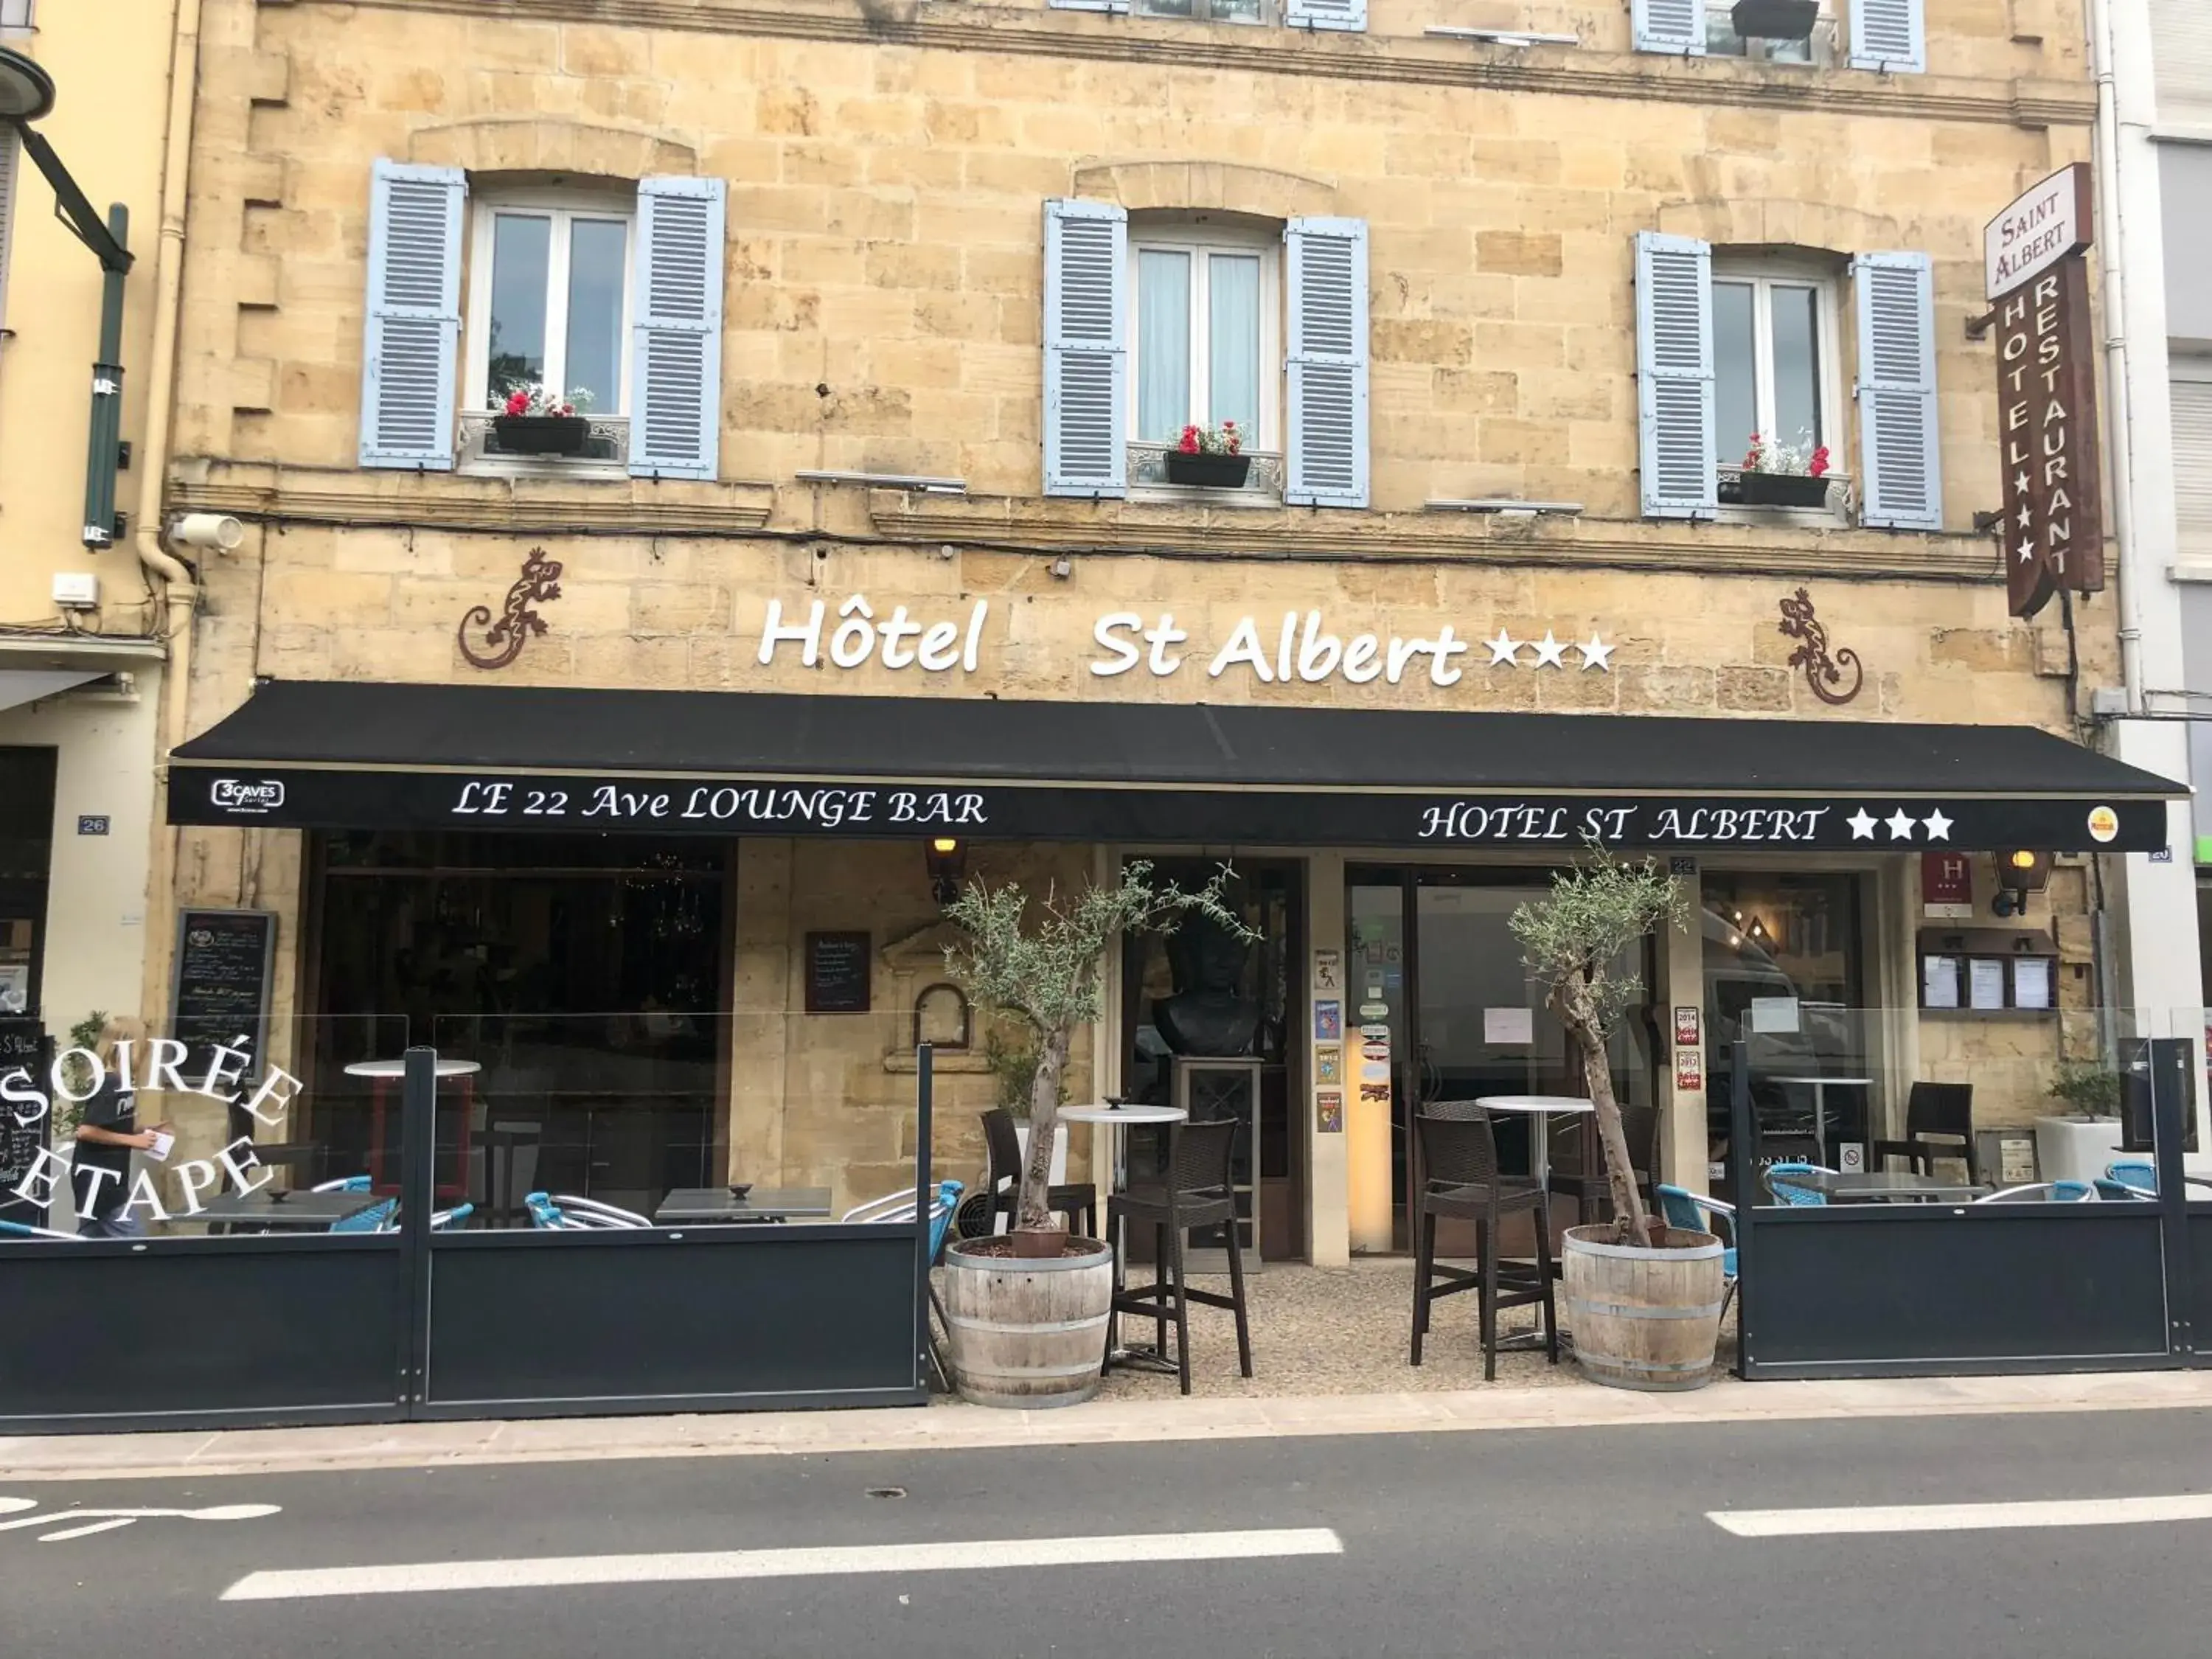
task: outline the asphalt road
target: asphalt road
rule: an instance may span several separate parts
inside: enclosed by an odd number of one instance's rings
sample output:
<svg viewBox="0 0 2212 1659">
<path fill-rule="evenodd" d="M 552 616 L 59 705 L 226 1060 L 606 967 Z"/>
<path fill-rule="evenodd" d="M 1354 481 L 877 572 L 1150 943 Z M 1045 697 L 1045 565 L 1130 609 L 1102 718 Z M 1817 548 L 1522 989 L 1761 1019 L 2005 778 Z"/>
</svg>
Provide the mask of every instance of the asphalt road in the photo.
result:
<svg viewBox="0 0 2212 1659">
<path fill-rule="evenodd" d="M 1379 1659 L 1380 1656 L 2202 1656 L 2212 1650 L 2212 1518 L 2118 1525 L 2063 1525 L 1899 1533 L 1879 1507 L 2142 1498 L 2212 1492 L 2212 1413 L 2172 1412 L 1298 1439 L 799 1458 L 763 1456 L 18 1486 L 1 1489 L 0 1635 L 6 1659 L 514 1656 L 553 1659 L 909 1656 L 914 1659 L 1209 1655 L 1239 1659 Z M 1226 1534 L 1315 1553 L 1192 1561 L 1188 1543 L 1133 1547 L 1171 1559 L 957 1569 L 987 1541 Z M 704 1553 L 716 1571 L 794 1576 L 327 1594 L 361 1581 L 289 1575 L 410 1564 L 442 1576 L 629 1577 L 695 1571 Z M 1845 1510 L 1871 1531 L 1779 1537 L 1735 1536 L 1709 1511 Z M 92 1531 L 125 1508 L 218 1510 L 214 1518 L 149 1516 Z M 282 1599 L 223 1600 L 254 1586 Z"/>
</svg>

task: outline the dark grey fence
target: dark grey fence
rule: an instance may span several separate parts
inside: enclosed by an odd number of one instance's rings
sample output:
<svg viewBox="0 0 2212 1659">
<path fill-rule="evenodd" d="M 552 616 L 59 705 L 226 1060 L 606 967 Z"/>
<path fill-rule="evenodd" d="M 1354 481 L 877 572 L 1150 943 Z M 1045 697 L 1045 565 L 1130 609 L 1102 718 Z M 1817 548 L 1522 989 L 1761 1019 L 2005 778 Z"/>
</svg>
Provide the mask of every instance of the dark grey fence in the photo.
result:
<svg viewBox="0 0 2212 1659">
<path fill-rule="evenodd" d="M 1744 1053 L 1736 1054 L 1730 1139 L 1741 1275 L 1738 1374 L 1748 1379 L 1857 1377 L 2162 1368 L 2194 1363 L 2192 1285 L 2209 1282 L 2197 1260 L 2212 1268 L 2212 1204 L 2191 1229 L 2182 1166 L 2189 1044 L 2162 1040 L 2153 1045 L 2155 1134 L 2160 1195 L 2157 1202 L 1834 1205 L 1787 1207 L 1761 1206 Z"/>
<path fill-rule="evenodd" d="M 434 1051 L 417 1047 L 406 1054 L 398 1231 L 100 1241 L 0 1240 L 0 1431 L 61 1431 L 924 1402 L 933 1070 L 927 1046 L 919 1059 L 915 1223 L 664 1228 L 646 1231 L 433 1232 Z"/>
</svg>

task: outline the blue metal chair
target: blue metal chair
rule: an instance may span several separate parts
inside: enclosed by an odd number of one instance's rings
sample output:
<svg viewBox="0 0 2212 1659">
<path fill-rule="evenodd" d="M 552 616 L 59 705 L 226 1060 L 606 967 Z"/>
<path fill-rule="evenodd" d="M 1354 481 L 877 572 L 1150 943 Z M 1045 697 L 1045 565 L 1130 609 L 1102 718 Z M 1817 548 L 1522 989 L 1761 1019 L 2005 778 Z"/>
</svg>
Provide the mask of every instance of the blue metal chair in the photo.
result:
<svg viewBox="0 0 2212 1659">
<path fill-rule="evenodd" d="M 2117 1180 L 2100 1176 L 2092 1183 L 2099 1201 L 2146 1202 L 2154 1200 L 2155 1194 Z"/>
<path fill-rule="evenodd" d="M 1721 1316 L 1723 1321 L 1738 1282 L 1738 1252 L 1735 1243 L 1735 1210 L 1733 1205 L 1662 1182 L 1654 1188 L 1662 1217 L 1668 1227 L 1714 1233 L 1726 1246 L 1723 1255 L 1724 1293 Z"/>
<path fill-rule="evenodd" d="M 364 1174 L 325 1181 L 308 1189 L 317 1194 L 335 1192 L 363 1193 L 372 1190 L 371 1177 Z"/>
<path fill-rule="evenodd" d="M 564 1217 L 546 1192 L 539 1191 L 526 1194 L 523 1201 L 533 1230 L 562 1230 L 568 1224 Z"/>
<path fill-rule="evenodd" d="M 929 1212 L 928 1262 L 933 1268 L 938 1264 L 964 1192 L 963 1182 L 947 1178 L 939 1182 Z M 840 1217 L 840 1224 L 913 1223 L 915 1212 L 915 1193 L 908 1188 L 851 1207 Z M 925 1357 L 943 1388 L 949 1391 L 952 1386 L 950 1368 L 943 1352 L 935 1324 L 927 1328 Z M 945 1322 L 945 1314 L 933 1281 L 928 1291 L 930 1310 L 939 1323 Z"/>
<path fill-rule="evenodd" d="M 650 1228 L 653 1224 L 646 1217 L 599 1201 L 569 1194 L 551 1195 L 542 1191 L 526 1194 L 523 1200 L 534 1228 L 543 1230 L 629 1230 Z"/>
<path fill-rule="evenodd" d="M 1801 1162 L 1784 1162 L 1768 1165 L 1762 1172 L 1762 1180 L 1770 1195 L 1784 1206 L 1817 1206 L 1827 1205 L 1827 1196 L 1815 1188 L 1789 1183 L 1787 1176 L 1838 1173 L 1825 1167 Z"/>
<path fill-rule="evenodd" d="M 398 1205 L 397 1199 L 386 1199 L 333 1224 L 329 1231 L 334 1233 L 371 1232 L 386 1231 L 395 1223 Z"/>
<path fill-rule="evenodd" d="M 599 1200 L 566 1194 L 555 1195 L 551 1201 L 560 1218 L 556 1224 L 571 1229 L 600 1229 L 620 1230 L 649 1229 L 653 1224 L 649 1218 Z"/>
<path fill-rule="evenodd" d="M 2108 1164 L 2104 1173 L 2106 1180 L 2129 1187 L 2144 1194 L 2154 1196 L 2158 1191 L 2158 1181 L 2155 1168 L 2150 1162 L 2140 1160 L 2119 1160 Z"/>
<path fill-rule="evenodd" d="M 464 1202 L 450 1209 L 433 1213 L 430 1228 L 434 1231 L 451 1231 L 461 1228 L 474 1211 L 473 1203 Z"/>
<path fill-rule="evenodd" d="M 2098 1191 L 2090 1183 L 2070 1180 L 2059 1180 L 2047 1182 L 2027 1183 L 1985 1194 L 1972 1201 L 1978 1204 L 2008 1202 L 2087 1202 L 2098 1200 Z"/>
<path fill-rule="evenodd" d="M 41 1238 L 74 1243 L 82 1242 L 77 1234 L 0 1218 L 0 1237 L 16 1237 Z"/>
</svg>

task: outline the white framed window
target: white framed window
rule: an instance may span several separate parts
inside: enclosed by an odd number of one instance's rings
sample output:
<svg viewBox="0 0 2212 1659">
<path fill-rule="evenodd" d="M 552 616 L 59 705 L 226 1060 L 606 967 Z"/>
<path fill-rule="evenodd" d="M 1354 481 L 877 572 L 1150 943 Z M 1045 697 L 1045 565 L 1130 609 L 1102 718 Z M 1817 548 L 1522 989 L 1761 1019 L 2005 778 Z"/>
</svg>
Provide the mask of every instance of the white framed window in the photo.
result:
<svg viewBox="0 0 2212 1659">
<path fill-rule="evenodd" d="M 2185 560 L 2200 567 L 2212 566 L 2212 355 L 2177 351 L 2169 358 L 2169 382 L 2179 550 Z"/>
<path fill-rule="evenodd" d="M 1809 37 L 1803 40 L 1741 36 L 1735 32 L 1732 4 L 1711 3 L 1705 7 L 1705 53 L 1711 56 L 1728 56 L 1763 62 L 1826 67 L 1838 62 L 1838 30 L 1831 0 L 1825 0 Z"/>
<path fill-rule="evenodd" d="M 517 387 L 538 384 L 568 395 L 589 394 L 582 410 L 598 418 L 629 414 L 635 198 L 634 189 L 602 191 L 487 192 L 473 200 L 463 408 L 482 412 Z"/>
<path fill-rule="evenodd" d="M 1266 0 L 1134 0 L 1134 10 L 1140 15 L 1195 21 L 1226 21 L 1258 24 L 1269 21 Z"/>
<path fill-rule="evenodd" d="M 1279 452 L 1281 446 L 1280 389 L 1282 369 L 1279 236 L 1199 225 L 1154 227 L 1139 223 L 1130 237 L 1130 434 L 1139 445 L 1175 445 L 1186 425 L 1216 427 L 1234 420 L 1249 452 Z"/>
<path fill-rule="evenodd" d="M 1715 450 L 1724 477 L 1738 471 L 1755 434 L 1765 434 L 1783 445 L 1829 447 L 1833 474 L 1846 474 L 1837 278 L 1816 267 L 1781 259 L 1735 258 L 1717 254 L 1712 264 L 1712 297 Z"/>
<path fill-rule="evenodd" d="M 10 34 L 33 33 L 35 29 L 35 0 L 0 0 L 0 33 Z"/>
</svg>

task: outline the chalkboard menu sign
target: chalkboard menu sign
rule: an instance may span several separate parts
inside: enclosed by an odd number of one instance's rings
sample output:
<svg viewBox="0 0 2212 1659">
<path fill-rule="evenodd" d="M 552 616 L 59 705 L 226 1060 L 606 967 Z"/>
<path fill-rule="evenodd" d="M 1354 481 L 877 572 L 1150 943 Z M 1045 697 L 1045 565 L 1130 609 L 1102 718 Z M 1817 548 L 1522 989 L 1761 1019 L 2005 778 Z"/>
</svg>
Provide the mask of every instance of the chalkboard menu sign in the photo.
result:
<svg viewBox="0 0 2212 1659">
<path fill-rule="evenodd" d="M 811 1013 L 869 1012 L 871 1006 L 871 935 L 866 932 L 813 932 L 805 934 L 805 1011 Z"/>
<path fill-rule="evenodd" d="M 46 1224 L 44 1207 L 12 1196 L 31 1174 L 40 1152 L 48 1145 L 51 1118 L 43 1113 L 29 1124 L 19 1121 L 18 1112 L 30 1108 L 0 1108 L 0 1218 L 32 1225 Z M 0 1074 L 27 1068 L 35 1079 L 33 1087 L 46 1092 L 45 1073 L 51 1061 L 49 1043 L 38 1018 L 0 1018 Z"/>
<path fill-rule="evenodd" d="M 187 1048 L 179 1072 L 188 1082 L 205 1077 L 215 1049 L 224 1045 L 244 1049 L 252 1056 L 243 1073 L 244 1081 L 258 1082 L 265 1051 L 276 919 L 274 911 L 187 909 L 179 914 L 169 1035 Z M 231 1076 L 239 1075 L 234 1065 L 227 1069 Z"/>
</svg>

